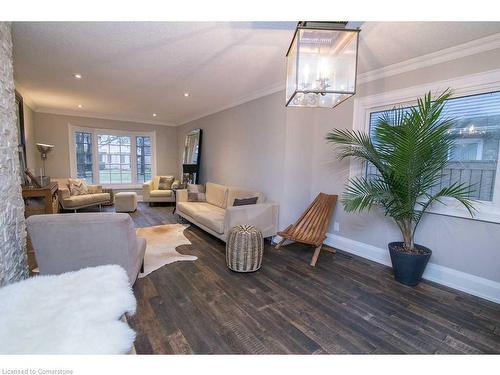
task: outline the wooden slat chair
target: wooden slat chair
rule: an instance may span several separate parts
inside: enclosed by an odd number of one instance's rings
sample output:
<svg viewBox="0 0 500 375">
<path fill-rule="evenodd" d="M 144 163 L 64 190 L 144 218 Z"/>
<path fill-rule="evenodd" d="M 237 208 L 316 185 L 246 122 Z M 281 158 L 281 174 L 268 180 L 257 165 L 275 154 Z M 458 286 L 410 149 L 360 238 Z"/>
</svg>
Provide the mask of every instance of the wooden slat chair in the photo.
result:
<svg viewBox="0 0 500 375">
<path fill-rule="evenodd" d="M 310 265 L 314 267 L 321 251 L 323 242 L 326 237 L 326 232 L 329 226 L 334 208 L 336 204 L 338 195 L 329 195 L 324 193 L 320 193 L 297 221 L 288 227 L 283 231 L 277 233 L 283 239 L 277 244 L 276 249 L 281 247 L 285 240 L 289 240 L 314 246 L 315 250 Z M 323 250 L 335 253 L 335 249 L 325 249 Z"/>
</svg>

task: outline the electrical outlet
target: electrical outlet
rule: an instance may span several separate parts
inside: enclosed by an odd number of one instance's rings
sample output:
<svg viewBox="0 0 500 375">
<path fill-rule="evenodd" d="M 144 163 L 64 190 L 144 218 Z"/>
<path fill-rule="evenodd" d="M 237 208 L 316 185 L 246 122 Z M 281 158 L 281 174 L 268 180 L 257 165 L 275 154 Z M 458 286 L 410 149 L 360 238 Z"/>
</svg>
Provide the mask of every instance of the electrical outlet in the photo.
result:
<svg viewBox="0 0 500 375">
<path fill-rule="evenodd" d="M 334 230 L 335 232 L 339 232 L 340 230 L 340 224 L 338 222 L 334 221 Z"/>
</svg>

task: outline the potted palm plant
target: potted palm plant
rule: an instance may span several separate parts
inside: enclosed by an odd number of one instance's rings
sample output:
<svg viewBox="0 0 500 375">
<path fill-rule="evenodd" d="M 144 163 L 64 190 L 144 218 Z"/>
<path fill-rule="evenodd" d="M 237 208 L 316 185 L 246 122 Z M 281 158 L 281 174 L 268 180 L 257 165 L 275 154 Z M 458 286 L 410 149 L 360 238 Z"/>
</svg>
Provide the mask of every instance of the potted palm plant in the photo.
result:
<svg viewBox="0 0 500 375">
<path fill-rule="evenodd" d="M 472 217 L 474 213 L 473 200 L 469 198 L 472 186 L 464 183 L 456 183 L 440 188 L 441 174 L 448 163 L 449 152 L 454 143 L 450 130 L 455 121 L 441 115 L 445 102 L 452 93 L 447 90 L 433 100 L 430 92 L 418 100 L 416 106 L 408 108 L 395 108 L 392 112 L 387 112 L 378 119 L 371 135 L 359 131 L 335 129 L 328 133 L 326 139 L 335 145 L 340 159 L 354 158 L 373 165 L 378 172 L 373 176 L 351 178 L 341 199 L 346 212 L 360 212 L 376 206 L 382 207 L 386 215 L 392 218 L 401 232 L 403 241 L 388 243 L 395 279 L 404 284 L 413 286 L 418 284 L 431 255 L 431 250 L 414 242 L 415 232 L 426 210 L 435 202 L 442 202 L 443 197 L 454 198 L 466 207 Z"/>
</svg>

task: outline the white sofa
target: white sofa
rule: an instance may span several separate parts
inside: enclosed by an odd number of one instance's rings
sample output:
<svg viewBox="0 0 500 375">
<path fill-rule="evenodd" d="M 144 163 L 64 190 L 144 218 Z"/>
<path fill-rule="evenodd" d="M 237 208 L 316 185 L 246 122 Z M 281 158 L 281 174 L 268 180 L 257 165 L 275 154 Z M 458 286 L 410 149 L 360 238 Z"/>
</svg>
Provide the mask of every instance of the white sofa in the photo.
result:
<svg viewBox="0 0 500 375">
<path fill-rule="evenodd" d="M 246 224 L 254 226 L 263 232 L 263 237 L 270 237 L 276 235 L 278 228 L 278 213 L 279 207 L 277 203 L 271 202 L 266 202 L 263 194 L 237 187 L 227 186 L 211 183 L 206 183 L 206 201 L 200 202 L 189 202 L 187 189 L 177 190 L 176 203 L 176 213 L 180 216 L 221 240 L 226 241 L 227 235 L 229 231 L 233 226 Z M 259 197 L 256 204 L 240 206 L 233 206 L 235 199 L 248 198 L 251 197 Z"/>
<path fill-rule="evenodd" d="M 79 209 L 92 206 L 105 204 L 109 203 L 111 198 L 109 193 L 104 193 L 101 185 L 88 185 L 89 193 L 82 195 L 71 195 L 69 187 L 69 178 L 54 178 L 50 180 L 58 183 L 58 196 L 59 202 L 63 209 L 67 210 L 71 210 L 75 212 Z"/>
</svg>

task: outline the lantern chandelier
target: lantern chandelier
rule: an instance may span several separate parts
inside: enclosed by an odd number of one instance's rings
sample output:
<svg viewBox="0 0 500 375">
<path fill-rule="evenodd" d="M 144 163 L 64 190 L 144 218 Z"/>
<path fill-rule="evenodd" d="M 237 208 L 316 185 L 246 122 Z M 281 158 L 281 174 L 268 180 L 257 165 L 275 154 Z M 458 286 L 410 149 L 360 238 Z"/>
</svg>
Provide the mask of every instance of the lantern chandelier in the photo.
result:
<svg viewBox="0 0 500 375">
<path fill-rule="evenodd" d="M 355 94 L 359 29 L 352 29 L 346 28 L 348 22 L 318 22 L 302 21 L 298 24 L 286 56 L 287 66 L 286 89 L 286 106 L 295 107 L 334 107 Z"/>
</svg>

